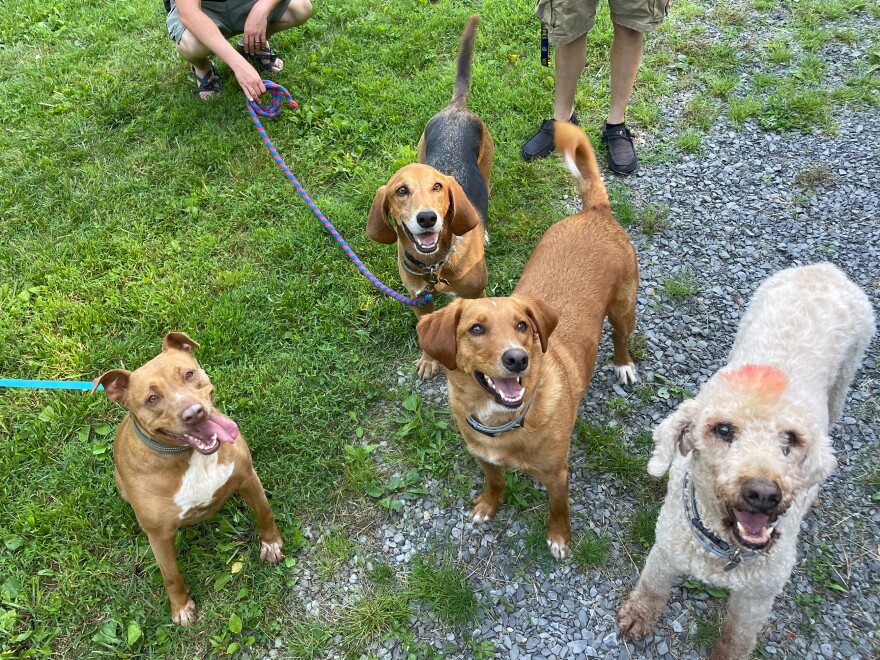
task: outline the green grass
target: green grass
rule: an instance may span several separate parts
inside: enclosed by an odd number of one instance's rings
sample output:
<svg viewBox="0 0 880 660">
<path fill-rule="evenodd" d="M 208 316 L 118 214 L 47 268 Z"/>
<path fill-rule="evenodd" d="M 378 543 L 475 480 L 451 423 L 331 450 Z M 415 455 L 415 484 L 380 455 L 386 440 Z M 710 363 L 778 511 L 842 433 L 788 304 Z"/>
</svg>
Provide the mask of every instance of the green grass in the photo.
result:
<svg viewBox="0 0 880 660">
<path fill-rule="evenodd" d="M 432 611 L 450 625 L 461 626 L 475 621 L 477 612 L 477 601 L 473 590 L 467 583 L 465 565 L 447 559 L 439 566 L 435 566 L 419 556 L 413 564 L 412 571 L 408 583 L 409 588 L 413 596 L 428 603 Z"/>
<path fill-rule="evenodd" d="M 703 150 L 703 141 L 702 136 L 697 132 L 689 129 L 680 133 L 676 136 L 675 143 L 678 149 L 686 153 L 695 154 L 700 154 Z"/>
<path fill-rule="evenodd" d="M 599 475 L 610 476 L 629 486 L 635 486 L 647 481 L 647 455 L 635 454 L 623 444 L 623 432 L 621 426 L 597 426 L 579 420 L 575 427 L 575 442 L 582 444 L 585 450 L 585 466 Z"/>
<path fill-rule="evenodd" d="M 636 205 L 633 201 L 628 188 L 621 184 L 613 184 L 609 186 L 608 191 L 612 209 L 614 216 L 622 226 L 627 227 L 634 223 L 638 217 L 638 210 Z"/>
<path fill-rule="evenodd" d="M 642 549 L 644 553 L 648 552 L 654 543 L 656 522 L 660 507 L 660 502 L 643 502 L 645 503 L 639 504 L 635 515 L 626 533 L 626 540 L 632 544 L 638 544 Z"/>
<path fill-rule="evenodd" d="M 709 130 L 714 122 L 718 114 L 717 107 L 711 102 L 700 96 L 693 96 L 682 108 L 680 121 L 683 126 L 694 127 L 704 132 Z"/>
<path fill-rule="evenodd" d="M 803 567 L 812 580 L 816 593 L 827 593 L 834 591 L 844 594 L 848 592 L 847 578 L 841 570 L 845 571 L 845 566 L 837 563 L 833 560 L 834 550 L 829 545 L 822 543 L 811 556 L 804 560 Z"/>
<path fill-rule="evenodd" d="M 766 43 L 766 51 L 768 59 L 772 62 L 778 64 L 787 64 L 792 58 L 792 53 L 791 49 L 786 41 L 782 39 L 776 39 Z"/>
<path fill-rule="evenodd" d="M 694 632 L 690 639 L 695 648 L 708 650 L 712 649 L 719 638 L 723 621 L 718 612 L 716 612 L 711 616 L 697 618 L 696 625 Z"/>
<path fill-rule="evenodd" d="M 665 278 L 662 284 L 662 290 L 667 297 L 674 299 L 682 299 L 692 297 L 698 292 L 699 288 L 697 283 L 690 269 L 684 268 L 674 275 Z"/>
<path fill-rule="evenodd" d="M 751 95 L 743 98 L 737 98 L 731 99 L 728 105 L 728 117 L 735 127 L 740 127 L 747 119 L 758 117 L 762 109 L 762 104 L 760 100 Z"/>
<path fill-rule="evenodd" d="M 218 407 L 240 423 L 286 542 L 287 561 L 276 567 L 261 565 L 252 514 L 235 499 L 209 521 L 180 531 L 177 545 L 183 574 L 199 609 L 199 622 L 185 631 L 172 626 L 159 570 L 129 506 L 118 495 L 113 480 L 112 437 L 124 410 L 103 397 L 74 392 L 4 391 L 0 401 L 0 494 L 0 655 L 203 657 L 266 647 L 279 637 L 294 656 L 321 656 L 340 634 L 353 649 L 404 628 L 413 594 L 395 591 L 406 578 L 380 575 L 344 619 L 302 619 L 287 608 L 305 525 L 326 545 L 321 571 L 330 576 L 356 552 L 343 516 L 350 501 L 363 516 L 394 516 L 406 502 L 422 496 L 425 477 L 438 480 L 452 501 L 467 488 L 468 477 L 455 472 L 462 441 L 447 411 L 423 402 L 398 382 L 397 370 L 412 373 L 418 350 L 412 313 L 377 292 L 351 265 L 271 161 L 249 119 L 229 68 L 219 64 L 226 91 L 211 105 L 197 100 L 188 71 L 165 36 L 161 2 L 140 0 L 111 7 L 92 0 L 22 0 L 7 7 L 0 19 L 0 368 L 2 376 L 89 381 L 110 368 L 135 368 L 156 354 L 166 331 L 185 331 L 203 346 L 196 354 L 215 382 Z M 368 242 L 362 227 L 375 190 L 400 166 L 412 161 L 423 124 L 450 99 L 459 33 L 471 11 L 481 12 L 469 104 L 489 125 L 497 145 L 490 208 L 489 293 L 510 294 L 534 243 L 560 215 L 560 191 L 569 188 L 568 176 L 555 157 L 526 165 L 518 156 L 520 145 L 552 110 L 553 71 L 537 64 L 533 3 L 376 3 L 355 1 L 318 3 L 308 24 L 272 39 L 287 65 L 276 81 L 288 87 L 301 106 L 263 123 L 293 172 L 367 265 L 390 286 L 399 287 L 393 248 Z M 841 105 L 871 109 L 880 106 L 877 48 L 868 48 L 841 85 L 829 81 L 820 46 L 834 40 L 853 44 L 870 38 L 846 22 L 854 13 L 878 18 L 878 5 L 860 0 L 757 0 L 755 10 L 780 12 L 786 18 L 775 43 L 741 50 L 735 37 L 747 16 L 732 9 L 682 0 L 662 28 L 649 36 L 627 120 L 648 139 L 677 123 L 660 102 L 674 90 L 689 93 L 689 125 L 707 131 L 724 115 L 736 126 L 751 119 L 767 130 L 834 130 L 833 117 Z M 594 138 L 609 108 L 608 56 L 613 32 L 607 6 L 601 3 L 576 101 L 581 121 Z M 618 219 L 652 236 L 666 224 L 666 210 L 639 206 L 621 184 L 610 187 Z M 662 163 L 703 149 L 703 137 L 694 129 L 639 151 L 644 163 Z M 633 469 L 613 435 L 597 451 L 594 466 L 628 480 Z M 546 497 L 526 479 L 510 482 L 513 507 L 533 508 Z M 632 405 L 651 402 L 655 389 L 638 387 Z M 546 559 L 543 521 L 534 534 Z M 725 35 L 719 44 L 706 37 L 719 29 Z M 488 646 L 473 649 L 474 655 L 492 656 Z"/>
<path fill-rule="evenodd" d="M 332 528 L 318 541 L 318 548 L 315 554 L 316 565 L 320 573 L 325 577 L 331 577 L 354 556 L 356 549 L 356 542 L 348 535 L 347 530 L 340 528 Z"/>
<path fill-rule="evenodd" d="M 628 349 L 633 360 L 637 363 L 641 362 L 647 355 L 648 343 L 647 337 L 643 332 L 636 330 L 628 337 Z M 665 217 L 665 213 L 661 215 L 652 223 L 653 230 L 644 229 L 644 216 L 643 219 L 643 228 L 650 237 L 656 232 L 656 227 L 660 225 L 660 217 Z"/>
<path fill-rule="evenodd" d="M 351 653 L 356 656 L 372 642 L 392 630 L 405 627 L 411 614 L 408 596 L 401 591 L 379 587 L 365 590 L 351 602 L 344 612 L 341 621 L 337 624 Z"/>
<path fill-rule="evenodd" d="M 572 560 L 583 570 L 585 570 L 599 566 L 603 564 L 607 561 L 609 555 L 608 550 L 610 543 L 610 538 L 604 535 L 600 536 L 591 530 L 586 530 L 575 540 L 572 555 Z"/>
</svg>

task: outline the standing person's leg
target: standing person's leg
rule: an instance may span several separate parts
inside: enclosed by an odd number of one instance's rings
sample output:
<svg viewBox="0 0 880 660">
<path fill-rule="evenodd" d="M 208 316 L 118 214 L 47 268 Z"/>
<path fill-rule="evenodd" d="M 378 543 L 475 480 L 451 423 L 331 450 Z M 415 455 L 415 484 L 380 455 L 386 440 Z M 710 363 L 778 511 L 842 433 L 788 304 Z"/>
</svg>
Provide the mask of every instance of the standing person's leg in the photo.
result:
<svg viewBox="0 0 880 660">
<path fill-rule="evenodd" d="M 625 112 L 631 96 L 639 66 L 643 47 L 643 34 L 636 30 L 614 23 L 614 35 L 612 43 L 610 58 L 611 97 L 608 117 L 603 127 L 602 137 L 608 146 L 608 161 L 610 169 L 615 173 L 624 174 L 630 173 L 637 169 L 638 163 L 630 132 L 625 125 Z"/>
<path fill-rule="evenodd" d="M 585 66 L 587 41 L 588 34 L 585 33 L 573 41 L 565 44 L 560 44 L 555 47 L 555 83 L 554 88 L 555 106 L 553 119 L 559 121 L 570 120 L 574 115 L 574 104 L 579 78 Z"/>
<path fill-rule="evenodd" d="M 614 34 L 610 56 L 610 75 L 611 87 L 610 108 L 607 120 L 608 124 L 624 123 L 626 108 L 629 102 L 640 63 L 643 46 L 643 34 L 625 26 L 614 24 Z"/>
<path fill-rule="evenodd" d="M 524 145 L 520 152 L 523 159 L 529 161 L 547 156 L 554 150 L 553 133 L 553 120 L 578 122 L 574 110 L 574 105 L 579 78 L 585 64 L 588 32 L 594 23 L 598 0 L 539 0 L 535 11 L 539 19 L 547 26 L 549 38 L 555 49 L 554 113 L 552 119 L 544 120 L 539 129 Z"/>
<path fill-rule="evenodd" d="M 632 93 L 642 54 L 645 33 L 657 29 L 667 14 L 670 0 L 609 0 L 614 33 L 610 57 L 611 79 L 611 93 L 609 113 L 602 132 L 602 140 L 608 144 L 608 165 L 614 173 L 627 174 L 637 170 L 638 162 L 632 140 L 632 134 L 624 123 L 626 110 Z"/>
</svg>

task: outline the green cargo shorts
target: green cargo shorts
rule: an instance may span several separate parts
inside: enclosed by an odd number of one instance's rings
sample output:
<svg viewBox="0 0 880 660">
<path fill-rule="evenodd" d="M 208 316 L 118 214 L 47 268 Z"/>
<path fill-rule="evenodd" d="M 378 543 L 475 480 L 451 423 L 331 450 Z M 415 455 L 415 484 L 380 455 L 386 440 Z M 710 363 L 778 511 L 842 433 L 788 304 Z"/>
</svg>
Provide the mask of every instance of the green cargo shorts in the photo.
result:
<svg viewBox="0 0 880 660">
<path fill-rule="evenodd" d="M 538 0 L 535 12 L 540 21 L 547 25 L 549 41 L 556 45 L 569 43 L 589 31 L 595 21 L 598 0 Z M 610 11 L 612 22 L 642 33 L 654 31 L 659 27 L 668 13 L 671 0 L 609 0 Z"/>
<path fill-rule="evenodd" d="M 234 0 L 218 1 L 202 0 L 201 9 L 214 23 L 226 38 L 242 34 L 248 14 L 256 3 L 256 0 Z M 186 29 L 181 22 L 175 2 L 171 0 L 171 11 L 167 14 L 166 23 L 169 36 L 178 45 Z M 291 0 L 282 0 L 278 6 L 271 12 L 268 18 L 269 23 L 278 22 L 286 11 Z"/>
</svg>

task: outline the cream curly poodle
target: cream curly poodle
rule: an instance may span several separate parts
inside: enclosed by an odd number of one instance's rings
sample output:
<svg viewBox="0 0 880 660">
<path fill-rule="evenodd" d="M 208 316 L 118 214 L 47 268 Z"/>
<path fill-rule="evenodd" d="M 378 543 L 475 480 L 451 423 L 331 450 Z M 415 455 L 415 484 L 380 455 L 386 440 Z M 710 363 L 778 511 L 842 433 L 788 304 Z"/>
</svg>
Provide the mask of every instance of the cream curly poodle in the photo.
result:
<svg viewBox="0 0 880 660">
<path fill-rule="evenodd" d="M 652 632 L 677 576 L 688 575 L 731 591 L 727 617 L 711 658 L 747 658 L 755 646 L 757 635 L 769 616 L 774 599 L 787 582 L 796 559 L 796 541 L 801 521 L 816 498 L 820 483 L 837 467 L 828 432 L 842 411 L 846 393 L 874 331 L 873 312 L 867 296 L 835 266 L 826 263 L 784 270 L 767 279 L 758 289 L 742 321 L 727 365 L 706 382 L 694 399 L 685 401 L 654 432 L 655 448 L 647 470 L 658 477 L 669 471 L 668 491 L 656 525 L 656 539 L 636 587 L 619 608 L 618 622 L 623 634 L 638 640 Z"/>
</svg>

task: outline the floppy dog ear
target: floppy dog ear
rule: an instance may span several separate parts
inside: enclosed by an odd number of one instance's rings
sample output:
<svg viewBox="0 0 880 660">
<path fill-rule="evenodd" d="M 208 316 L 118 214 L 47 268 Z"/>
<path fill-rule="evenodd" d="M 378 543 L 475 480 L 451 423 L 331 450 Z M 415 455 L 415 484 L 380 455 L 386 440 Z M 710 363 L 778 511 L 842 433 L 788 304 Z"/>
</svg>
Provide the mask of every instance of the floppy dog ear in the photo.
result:
<svg viewBox="0 0 880 660">
<path fill-rule="evenodd" d="M 820 433 L 818 437 L 806 454 L 803 460 L 802 469 L 804 475 L 804 479 L 809 486 L 819 483 L 828 477 L 836 468 L 838 464 L 837 460 L 833 453 L 833 449 L 829 436 L 824 433 Z"/>
<path fill-rule="evenodd" d="M 687 455 L 693 448 L 693 426 L 699 405 L 696 399 L 690 399 L 681 403 L 676 411 L 668 417 L 654 430 L 653 437 L 655 446 L 647 468 L 650 475 L 660 477 L 667 472 L 673 462 L 675 449 L 679 449 L 682 455 Z"/>
<path fill-rule="evenodd" d="M 457 343 L 456 331 L 461 315 L 461 304 L 454 303 L 446 307 L 421 318 L 417 325 L 417 332 L 420 344 L 425 353 L 438 361 L 451 371 L 456 369 Z"/>
<path fill-rule="evenodd" d="M 397 238 L 397 232 L 389 225 L 386 186 L 380 186 L 377 190 L 368 216 L 367 227 L 367 236 L 373 241 L 384 244 L 392 244 L 396 242 Z"/>
<path fill-rule="evenodd" d="M 542 352 L 546 352 L 549 338 L 559 322 L 559 315 L 553 307 L 539 299 L 526 296 L 521 296 L 525 303 L 525 311 L 531 322 L 534 330 L 538 334 L 541 344 Z"/>
<path fill-rule="evenodd" d="M 460 236 L 465 234 L 478 226 L 481 222 L 480 216 L 468 198 L 461 186 L 453 177 L 449 176 L 447 179 L 447 188 L 449 192 L 450 204 L 447 214 L 447 219 L 454 234 Z"/>
<path fill-rule="evenodd" d="M 200 345 L 184 333 L 176 332 L 168 332 L 163 340 L 163 352 L 171 349 L 184 351 L 185 352 L 192 352 L 192 350 L 200 348 Z"/>
<path fill-rule="evenodd" d="M 104 385 L 104 390 L 108 398 L 121 404 L 127 393 L 131 372 L 120 369 L 115 369 L 107 372 L 94 380 L 90 393 L 94 393 L 100 385 Z"/>
</svg>

